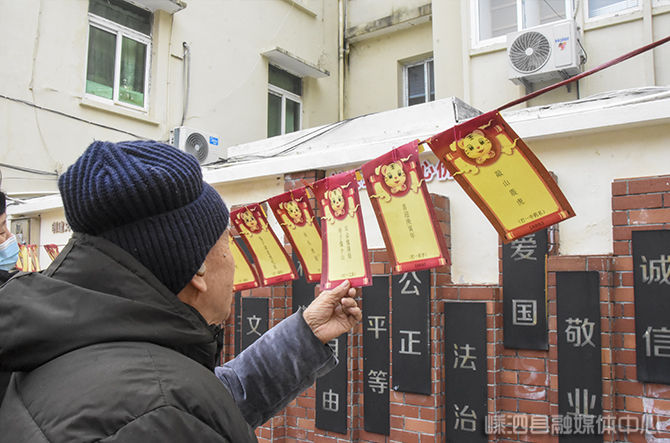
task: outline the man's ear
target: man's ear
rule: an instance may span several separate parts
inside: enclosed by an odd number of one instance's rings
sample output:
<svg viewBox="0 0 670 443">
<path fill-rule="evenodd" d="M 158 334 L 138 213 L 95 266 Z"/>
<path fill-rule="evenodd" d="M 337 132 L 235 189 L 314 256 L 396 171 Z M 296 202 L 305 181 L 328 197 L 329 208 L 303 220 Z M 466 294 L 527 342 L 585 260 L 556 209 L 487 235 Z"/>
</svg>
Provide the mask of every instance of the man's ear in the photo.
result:
<svg viewBox="0 0 670 443">
<path fill-rule="evenodd" d="M 195 274 L 197 275 L 194 275 L 189 283 L 191 285 L 199 292 L 206 292 L 207 288 L 207 285 L 204 277 L 204 273 L 203 275 Z"/>
</svg>

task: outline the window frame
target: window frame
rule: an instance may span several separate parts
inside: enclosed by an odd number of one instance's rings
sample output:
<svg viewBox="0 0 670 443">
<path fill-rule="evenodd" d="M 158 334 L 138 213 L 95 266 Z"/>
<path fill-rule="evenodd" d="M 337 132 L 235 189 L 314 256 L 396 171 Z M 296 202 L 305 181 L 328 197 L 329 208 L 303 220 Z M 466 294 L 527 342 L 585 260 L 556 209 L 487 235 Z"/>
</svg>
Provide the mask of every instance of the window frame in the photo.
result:
<svg viewBox="0 0 670 443">
<path fill-rule="evenodd" d="M 434 72 L 434 57 L 430 55 L 430 57 L 413 62 L 403 64 L 403 107 L 409 107 L 409 77 L 408 72 L 409 68 L 421 65 L 427 66 L 431 62 L 433 62 L 433 70 Z M 424 67 L 424 91 L 426 99 L 423 103 L 427 103 L 434 100 L 436 99 L 430 100 L 430 77 L 429 70 Z M 433 72 L 433 83 L 435 77 Z"/>
<path fill-rule="evenodd" d="M 477 0 L 470 2 L 471 7 L 471 11 L 470 15 L 471 19 L 471 49 L 477 49 L 494 45 L 502 45 L 506 44 L 506 35 L 503 35 L 481 40 L 479 39 L 480 31 L 480 26 L 479 5 L 481 0 Z M 516 4 L 516 25 L 517 30 L 512 32 L 518 32 L 528 28 L 523 28 L 523 0 L 515 0 Z M 573 0 L 563 0 L 565 4 L 565 18 L 558 18 L 554 21 L 569 19 L 574 19 Z"/>
<path fill-rule="evenodd" d="M 648 0 L 637 0 L 637 5 L 619 10 L 611 13 L 600 15 L 590 16 L 590 11 L 589 0 L 586 0 L 584 4 L 584 15 L 585 23 L 592 23 L 607 19 L 614 17 L 631 14 L 642 10 L 642 1 L 650 1 Z M 626 1 L 622 0 L 619 2 Z"/>
<path fill-rule="evenodd" d="M 296 132 L 302 130 L 303 116 L 302 118 L 303 106 L 303 102 L 301 96 L 272 84 L 268 82 L 268 93 L 277 96 L 281 98 L 280 134 L 276 134 L 272 136 L 268 134 L 267 137 L 271 137 L 286 134 L 286 130 L 285 126 L 286 122 L 286 100 L 287 98 L 299 104 L 299 113 L 298 111 L 299 120 L 298 129 L 291 132 Z M 269 118 L 269 104 L 268 107 L 268 113 L 267 117 Z M 277 67 L 278 69 L 282 68 Z"/>
<path fill-rule="evenodd" d="M 151 68 L 152 36 L 131 29 L 113 21 L 89 12 L 88 14 L 86 59 L 84 78 L 84 94 L 86 98 L 97 101 L 101 103 L 108 104 L 146 113 L 149 108 L 149 93 Z M 90 27 L 94 27 L 103 31 L 116 35 L 114 71 L 113 92 L 111 100 L 97 95 L 86 92 L 87 77 L 88 69 L 88 54 L 90 43 Z M 125 102 L 119 100 L 121 60 L 121 55 L 123 36 L 142 44 L 146 45 L 145 62 L 144 89 L 144 106 L 141 107 Z"/>
</svg>

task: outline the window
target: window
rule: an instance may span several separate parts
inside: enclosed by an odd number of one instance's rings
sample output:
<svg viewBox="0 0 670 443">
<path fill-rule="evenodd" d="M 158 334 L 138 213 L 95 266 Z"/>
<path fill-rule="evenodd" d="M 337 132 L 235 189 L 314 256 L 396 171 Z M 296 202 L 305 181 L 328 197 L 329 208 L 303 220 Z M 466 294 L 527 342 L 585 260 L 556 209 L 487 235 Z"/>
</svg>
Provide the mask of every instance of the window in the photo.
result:
<svg viewBox="0 0 670 443">
<path fill-rule="evenodd" d="M 151 26 L 152 16 L 150 12 L 119 0 L 89 0 L 89 32 L 86 83 L 86 93 L 116 104 L 143 109 L 147 107 L 146 94 L 148 89 L 149 71 L 149 59 L 151 51 Z"/>
<path fill-rule="evenodd" d="M 410 64 L 404 66 L 404 106 L 409 106 L 420 103 L 423 103 L 435 100 L 433 58 L 416 63 Z"/>
<path fill-rule="evenodd" d="M 296 131 L 301 128 L 301 114 L 302 102 L 301 98 L 302 88 L 302 79 L 272 65 L 269 65 L 268 106 L 268 119 L 267 123 L 268 127 L 268 137 L 284 134 Z"/>
<path fill-rule="evenodd" d="M 619 12 L 638 7 L 638 0 L 588 0 L 588 13 L 590 18 L 613 15 Z"/>
<path fill-rule="evenodd" d="M 564 19 L 571 15 L 571 0 L 477 0 L 474 15 L 476 19 L 476 43 L 505 36 L 509 33 L 544 24 Z"/>
</svg>

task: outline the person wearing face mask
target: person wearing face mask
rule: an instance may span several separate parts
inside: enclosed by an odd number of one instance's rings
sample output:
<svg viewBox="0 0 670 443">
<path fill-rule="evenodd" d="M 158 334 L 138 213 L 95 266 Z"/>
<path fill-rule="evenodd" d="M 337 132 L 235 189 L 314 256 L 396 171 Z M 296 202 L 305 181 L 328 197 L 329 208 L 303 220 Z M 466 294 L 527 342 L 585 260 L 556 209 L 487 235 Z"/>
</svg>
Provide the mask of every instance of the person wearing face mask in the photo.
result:
<svg viewBox="0 0 670 443">
<path fill-rule="evenodd" d="M 19 251 L 15 236 L 12 235 L 7 227 L 6 202 L 6 195 L 0 191 L 0 285 L 6 282 L 14 274 L 13 270 L 17 261 Z M 0 371 L 0 403 L 1 405 L 11 374 L 10 372 Z"/>
<path fill-rule="evenodd" d="M 19 253 L 19 250 L 15 235 L 13 236 L 7 226 L 6 201 L 6 195 L 2 192 L 0 192 L 0 285 L 7 281 L 13 274 L 18 257 Z"/>
</svg>

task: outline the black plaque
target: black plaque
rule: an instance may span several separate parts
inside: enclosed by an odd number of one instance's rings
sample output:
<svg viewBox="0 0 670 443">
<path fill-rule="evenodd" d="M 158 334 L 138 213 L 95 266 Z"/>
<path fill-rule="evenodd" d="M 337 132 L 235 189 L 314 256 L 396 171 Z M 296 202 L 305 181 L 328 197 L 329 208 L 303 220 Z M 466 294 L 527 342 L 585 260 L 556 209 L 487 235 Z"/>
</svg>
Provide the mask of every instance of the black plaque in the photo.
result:
<svg viewBox="0 0 670 443">
<path fill-rule="evenodd" d="M 241 322 L 242 318 L 241 309 L 241 292 L 235 292 L 234 297 L 234 355 L 237 356 L 241 351 Z"/>
<path fill-rule="evenodd" d="M 632 231 L 632 240 L 634 275 L 635 319 L 637 377 L 639 381 L 657 383 L 670 384 L 670 230 L 656 230 L 652 231 Z"/>
<path fill-rule="evenodd" d="M 315 292 L 316 283 L 308 283 L 305 278 L 302 265 L 294 253 L 292 255 L 293 261 L 299 276 L 298 278 L 292 281 L 292 312 L 296 312 L 301 307 L 305 308 L 313 301 Z"/>
<path fill-rule="evenodd" d="M 425 271 L 413 272 L 392 276 L 392 342 L 393 346 L 392 359 L 392 388 L 397 391 L 415 393 L 427 395 L 431 395 L 430 318 L 430 269 Z"/>
<path fill-rule="evenodd" d="M 546 277 L 547 229 L 517 239 L 503 246 L 502 260 L 503 270 L 503 325 L 504 347 L 510 348 L 544 350 L 548 349 L 548 338 L 546 304 Z"/>
<path fill-rule="evenodd" d="M 486 303 L 453 302 L 445 302 L 444 306 L 445 340 L 444 362 L 445 374 L 445 406 L 446 442 L 487 442 L 488 438 L 485 431 L 485 418 L 488 412 L 487 401 Z"/>
<path fill-rule="evenodd" d="M 268 320 L 269 302 L 268 298 L 248 297 L 242 297 L 242 304 L 241 340 L 241 347 L 242 351 L 252 344 L 264 333 L 268 330 L 269 321 Z"/>
<path fill-rule="evenodd" d="M 603 438 L 599 432 L 598 423 L 602 418 L 602 387 L 599 276 L 598 272 L 558 272 L 556 277 L 557 293 L 558 375 L 559 414 L 562 418 L 559 433 L 559 441 L 601 442 Z"/>
<path fill-rule="evenodd" d="M 364 360 L 363 365 L 364 387 L 364 429 L 369 432 L 387 435 L 390 433 L 389 396 L 390 379 L 389 364 L 389 277 L 385 276 L 373 277 L 373 285 L 362 289 L 363 309 L 363 350 Z"/>
<path fill-rule="evenodd" d="M 329 344 L 338 357 L 338 364 L 332 371 L 317 379 L 316 384 L 316 397 L 315 401 L 316 411 L 316 428 L 339 433 L 346 434 L 347 430 L 348 403 L 347 394 L 347 362 L 348 358 L 347 345 L 348 334 L 346 333 L 336 339 L 332 340 Z"/>
</svg>

